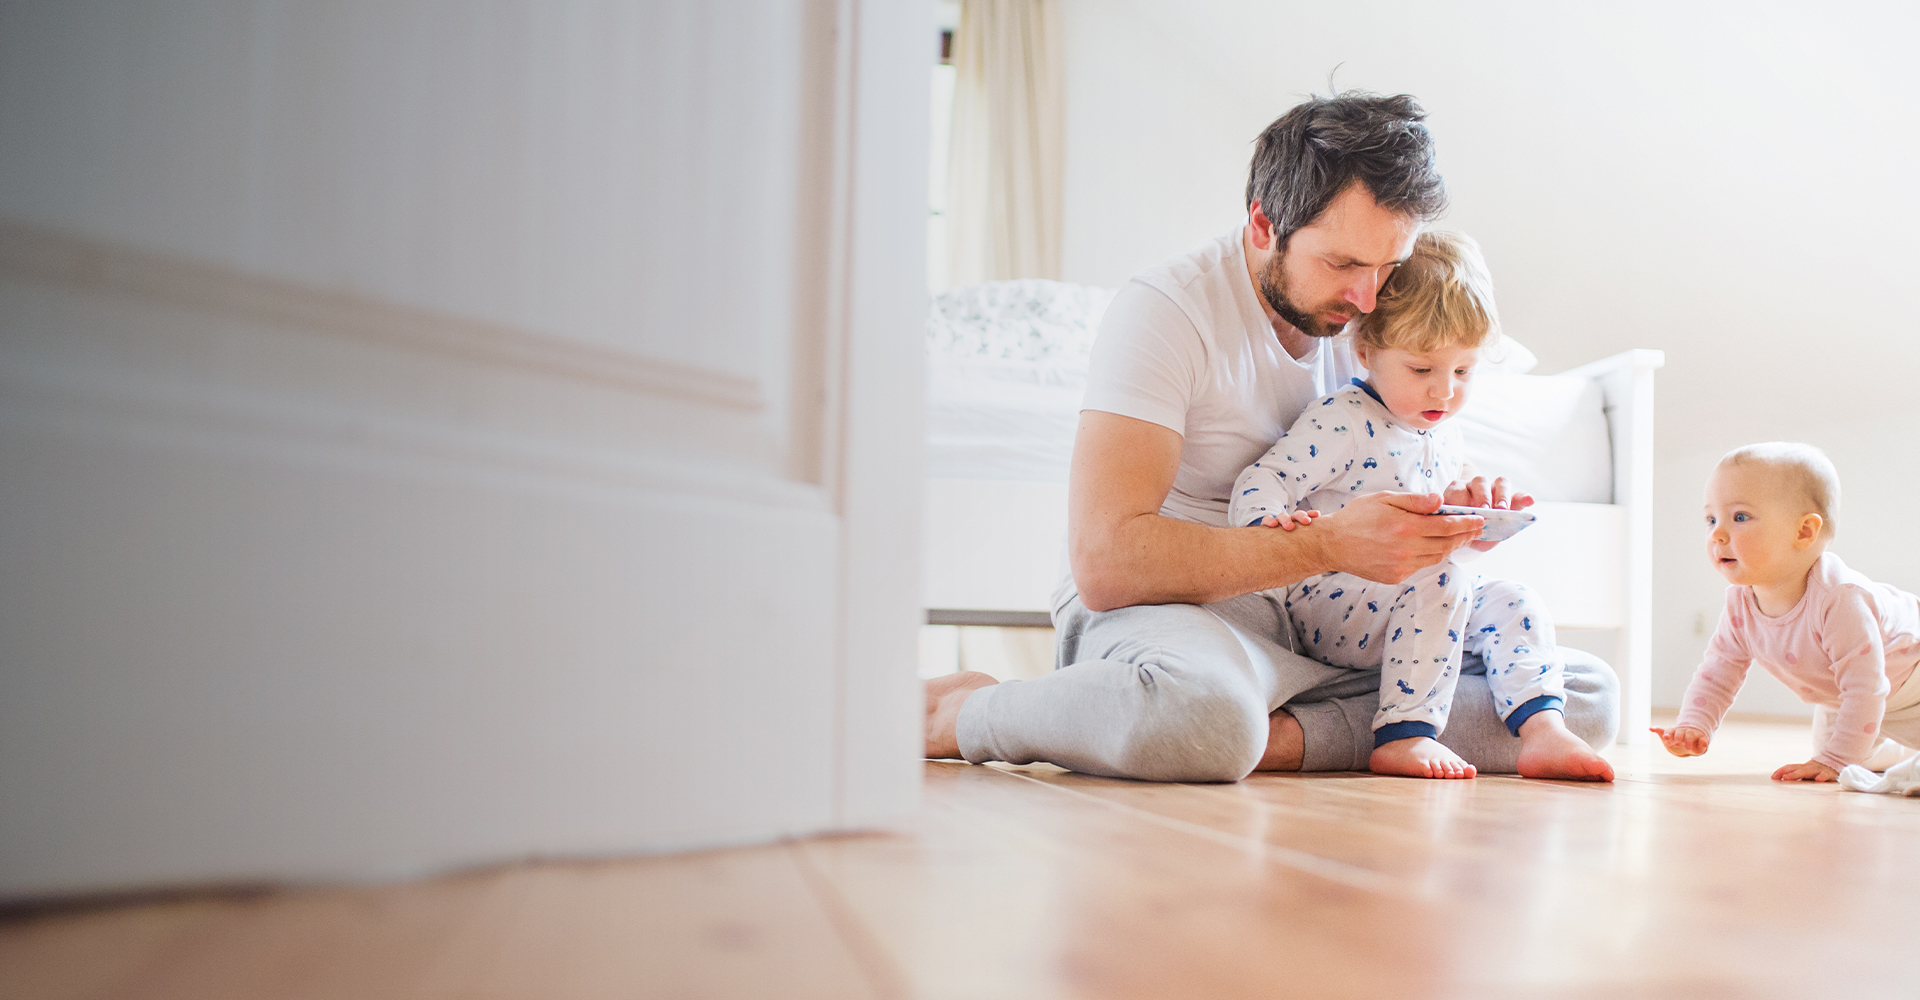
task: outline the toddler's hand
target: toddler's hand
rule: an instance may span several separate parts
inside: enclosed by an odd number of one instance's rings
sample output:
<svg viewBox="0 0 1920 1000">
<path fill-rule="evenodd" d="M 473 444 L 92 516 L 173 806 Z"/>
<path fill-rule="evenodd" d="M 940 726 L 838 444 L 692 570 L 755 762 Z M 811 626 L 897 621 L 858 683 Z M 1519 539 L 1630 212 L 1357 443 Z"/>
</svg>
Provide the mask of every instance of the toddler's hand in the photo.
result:
<svg viewBox="0 0 1920 1000">
<path fill-rule="evenodd" d="M 1271 528 L 1277 527 L 1283 530 L 1291 531 L 1298 527 L 1310 525 L 1320 514 L 1316 509 L 1305 511 L 1295 511 L 1284 519 L 1270 515 L 1261 522 L 1261 526 Z"/>
<path fill-rule="evenodd" d="M 1475 476 L 1471 480 L 1451 482 L 1443 493 L 1445 503 L 1466 506 L 1519 510 L 1532 506 L 1535 502 L 1532 495 L 1514 491 L 1506 477 L 1497 477 L 1489 482 L 1484 476 Z"/>
<path fill-rule="evenodd" d="M 1682 757 L 1702 755 L 1707 751 L 1711 737 L 1704 731 L 1696 727 L 1688 726 L 1680 726 L 1668 731 L 1657 727 L 1650 727 L 1649 731 L 1659 736 L 1666 749 L 1673 755 Z"/>
<path fill-rule="evenodd" d="M 1473 507 L 1522 510 L 1533 505 L 1535 501 L 1531 495 L 1513 491 L 1506 477 L 1498 477 L 1490 482 L 1484 477 L 1476 476 L 1470 480 L 1451 482 L 1443 493 L 1445 503 Z M 1494 549 L 1501 542 L 1476 540 L 1469 544 L 1473 550 L 1484 552 Z"/>
<path fill-rule="evenodd" d="M 1776 770 L 1771 779 L 1778 781 L 1798 781 L 1833 782 L 1837 780 L 1837 772 L 1832 768 L 1819 762 L 1811 760 L 1805 763 L 1785 765 Z"/>
</svg>

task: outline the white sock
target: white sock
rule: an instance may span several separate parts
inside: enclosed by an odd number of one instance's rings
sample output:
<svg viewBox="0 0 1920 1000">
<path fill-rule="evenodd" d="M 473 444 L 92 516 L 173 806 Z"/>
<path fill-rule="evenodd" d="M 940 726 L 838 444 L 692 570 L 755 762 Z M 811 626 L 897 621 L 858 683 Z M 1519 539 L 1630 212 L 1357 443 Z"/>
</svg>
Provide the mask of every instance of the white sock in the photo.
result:
<svg viewBox="0 0 1920 1000">
<path fill-rule="evenodd" d="M 1883 775 L 1877 775 L 1867 768 L 1860 765 L 1849 765 L 1841 771 L 1838 780 L 1843 786 L 1856 791 L 1906 795 L 1920 797 L 1920 753 L 1915 753 L 1888 767 Z"/>
</svg>

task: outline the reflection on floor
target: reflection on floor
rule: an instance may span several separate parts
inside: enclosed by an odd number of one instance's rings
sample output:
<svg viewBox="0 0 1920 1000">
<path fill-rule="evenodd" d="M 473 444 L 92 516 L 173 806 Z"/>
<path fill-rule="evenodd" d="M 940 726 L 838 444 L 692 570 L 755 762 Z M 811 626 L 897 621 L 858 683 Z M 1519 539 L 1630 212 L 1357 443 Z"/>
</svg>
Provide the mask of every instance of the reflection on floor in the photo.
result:
<svg viewBox="0 0 1920 1000">
<path fill-rule="evenodd" d="M 1724 729 L 1709 756 L 1681 762 L 1649 748 L 1615 748 L 1619 782 L 1607 787 L 1497 777 L 1448 783 L 1344 774 L 1263 776 L 1227 786 L 1156 785 L 1085 777 L 1056 770 L 928 762 L 925 806 L 893 830 L 619 862 L 526 865 L 390 887 L 189 900 L 19 917 L 0 925 L 0 997 L 929 997 L 982 998 L 1109 997 L 1904 997 L 1919 994 L 1909 944 L 1920 917 L 1920 801 L 1767 781 L 1768 771 L 1807 756 L 1806 726 L 1746 723 Z"/>
</svg>

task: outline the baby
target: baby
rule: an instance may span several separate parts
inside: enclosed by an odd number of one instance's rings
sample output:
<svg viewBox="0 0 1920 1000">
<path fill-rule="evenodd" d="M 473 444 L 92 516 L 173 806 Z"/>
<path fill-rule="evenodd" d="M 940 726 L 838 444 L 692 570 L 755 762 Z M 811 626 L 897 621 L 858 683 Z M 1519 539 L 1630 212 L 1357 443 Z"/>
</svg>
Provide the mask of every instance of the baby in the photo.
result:
<svg viewBox="0 0 1920 1000">
<path fill-rule="evenodd" d="M 1718 626 L 1686 692 L 1674 729 L 1652 728 L 1673 755 L 1702 755 L 1755 661 L 1815 708 L 1812 759 L 1778 768 L 1771 777 L 1783 781 L 1834 781 L 1839 770 L 1851 763 L 1882 771 L 1920 745 L 1920 598 L 1855 573 L 1827 548 L 1834 535 L 1840 490 L 1835 469 L 1823 452 L 1809 445 L 1777 442 L 1744 446 L 1720 459 L 1704 491 L 1708 560 L 1730 584 Z"/>
<path fill-rule="evenodd" d="M 1476 245 L 1462 234 L 1425 233 L 1354 331 L 1356 355 L 1371 377 L 1311 403 L 1284 437 L 1238 478 L 1230 502 L 1231 524 L 1288 528 L 1309 525 L 1317 512 L 1337 510 L 1360 493 L 1382 490 L 1441 493 L 1464 475 L 1465 467 L 1458 425 L 1446 422 L 1463 408 L 1482 346 L 1497 336 L 1498 322 L 1487 272 Z M 1437 778 L 1472 778 L 1476 769 L 1436 739 L 1445 727 L 1464 649 L 1483 659 L 1499 716 L 1522 741 L 1518 769 L 1525 776 L 1611 781 L 1612 767 L 1563 725 L 1563 665 L 1541 604 L 1523 584 L 1482 580 L 1447 559 L 1394 585 L 1341 573 L 1323 574 L 1293 587 L 1286 605 L 1305 653 L 1332 665 L 1381 671 L 1382 688 L 1370 765 L 1373 772 Z M 1479 505 L 1508 506 L 1499 489 Z M 1529 506 L 1532 499 L 1520 493 L 1510 500 L 1514 508 Z"/>
</svg>

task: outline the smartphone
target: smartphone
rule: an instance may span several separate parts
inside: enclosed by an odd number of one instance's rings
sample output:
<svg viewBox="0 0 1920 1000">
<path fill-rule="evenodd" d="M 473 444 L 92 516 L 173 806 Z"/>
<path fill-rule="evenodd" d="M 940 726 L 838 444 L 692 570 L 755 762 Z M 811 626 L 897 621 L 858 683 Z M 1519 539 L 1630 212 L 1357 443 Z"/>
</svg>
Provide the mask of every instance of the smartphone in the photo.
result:
<svg viewBox="0 0 1920 1000">
<path fill-rule="evenodd" d="M 1434 513 L 1444 515 L 1471 515 L 1485 518 L 1486 522 L 1477 540 L 1486 541 L 1502 541 L 1513 536 L 1534 522 L 1537 518 L 1533 513 L 1515 510 L 1448 505 L 1442 505 Z"/>
</svg>

